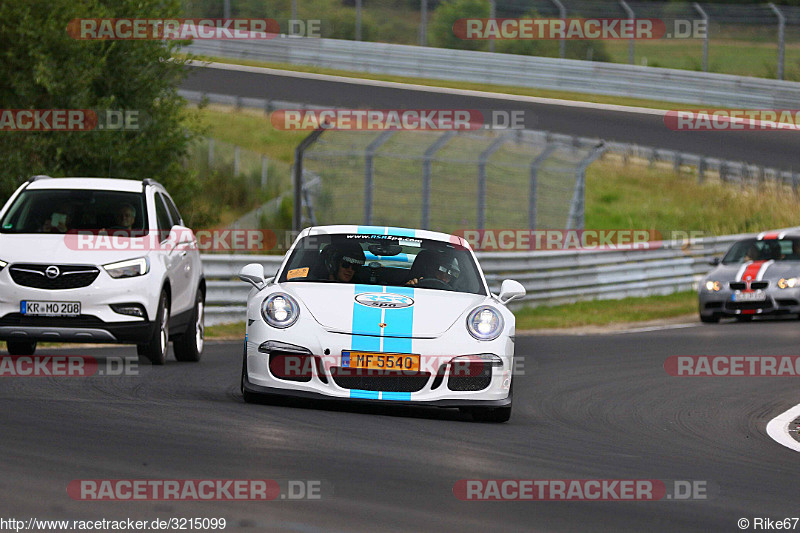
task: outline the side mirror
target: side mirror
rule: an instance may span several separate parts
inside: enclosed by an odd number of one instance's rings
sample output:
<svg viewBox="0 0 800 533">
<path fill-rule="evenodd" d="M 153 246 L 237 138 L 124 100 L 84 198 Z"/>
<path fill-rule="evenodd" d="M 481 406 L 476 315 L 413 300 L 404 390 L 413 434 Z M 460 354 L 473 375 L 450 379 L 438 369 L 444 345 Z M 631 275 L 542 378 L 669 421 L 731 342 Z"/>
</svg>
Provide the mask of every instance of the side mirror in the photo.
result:
<svg viewBox="0 0 800 533">
<path fill-rule="evenodd" d="M 507 279 L 502 282 L 499 297 L 499 301 L 504 304 L 521 297 L 525 295 L 526 291 L 522 284 L 514 280 Z"/>
<path fill-rule="evenodd" d="M 258 290 L 260 290 L 265 286 L 264 271 L 262 264 L 252 263 L 243 267 L 237 276 L 242 280 L 251 284 Z"/>
<path fill-rule="evenodd" d="M 719 257 L 714 257 L 710 260 L 709 261 L 709 265 L 714 266 L 716 266 L 720 264 L 721 260 Z"/>
</svg>

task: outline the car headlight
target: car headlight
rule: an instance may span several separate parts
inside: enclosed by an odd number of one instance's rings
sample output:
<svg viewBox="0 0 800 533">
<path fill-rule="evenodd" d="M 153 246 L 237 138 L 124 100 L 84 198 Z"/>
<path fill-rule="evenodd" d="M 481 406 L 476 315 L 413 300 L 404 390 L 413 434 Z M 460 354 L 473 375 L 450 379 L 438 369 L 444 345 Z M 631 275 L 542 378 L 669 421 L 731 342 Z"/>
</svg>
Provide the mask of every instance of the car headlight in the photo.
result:
<svg viewBox="0 0 800 533">
<path fill-rule="evenodd" d="M 718 281 L 706 281 L 705 286 L 706 290 L 711 291 L 719 291 L 721 288 L 721 283 Z"/>
<path fill-rule="evenodd" d="M 467 318 L 467 328 L 472 336 L 477 339 L 486 341 L 493 340 L 499 336 L 503 329 L 504 323 L 503 319 L 500 313 L 492 307 L 486 306 L 482 306 L 473 310 Z"/>
<path fill-rule="evenodd" d="M 2 270 L 8 263 L 4 261 L 0 260 L 0 270 Z"/>
<path fill-rule="evenodd" d="M 149 259 L 146 257 L 143 257 L 134 259 L 111 263 L 102 266 L 112 278 L 126 278 L 144 275 L 149 271 Z"/>
<path fill-rule="evenodd" d="M 299 316 L 299 307 L 296 301 L 290 295 L 283 293 L 276 293 L 269 296 L 262 302 L 261 309 L 262 316 L 267 323 L 273 327 L 282 329 L 287 328 L 294 324 Z"/>
<path fill-rule="evenodd" d="M 778 287 L 782 289 L 791 288 L 798 286 L 798 278 L 783 278 L 778 281 Z"/>
</svg>

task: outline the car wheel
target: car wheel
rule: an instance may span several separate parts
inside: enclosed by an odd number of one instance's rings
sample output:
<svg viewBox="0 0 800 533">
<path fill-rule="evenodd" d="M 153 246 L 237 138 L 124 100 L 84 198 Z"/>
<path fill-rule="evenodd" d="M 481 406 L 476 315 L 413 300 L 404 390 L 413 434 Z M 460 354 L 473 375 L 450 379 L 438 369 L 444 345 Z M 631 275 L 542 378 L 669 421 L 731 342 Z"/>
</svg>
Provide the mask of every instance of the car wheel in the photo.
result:
<svg viewBox="0 0 800 533">
<path fill-rule="evenodd" d="M 244 386 L 245 384 L 245 378 L 247 370 L 247 364 L 246 343 L 245 346 L 243 358 L 240 388 L 243 398 L 246 403 L 258 403 L 259 398 L 260 399 L 258 394 L 247 391 Z"/>
<path fill-rule="evenodd" d="M 165 364 L 168 347 L 168 330 L 169 310 L 167 292 L 162 290 L 159 300 L 158 308 L 156 314 L 156 325 L 148 342 L 137 346 L 137 350 L 139 354 L 148 358 L 153 365 L 161 365 Z"/>
<path fill-rule="evenodd" d="M 471 413 L 473 420 L 479 422 L 488 422 L 501 423 L 506 422 L 510 419 L 512 410 L 512 403 L 510 403 L 506 406 L 498 408 L 482 408 L 480 407 L 472 408 Z M 513 379 L 509 391 L 509 398 L 513 400 Z"/>
<path fill-rule="evenodd" d="M 37 341 L 21 340 L 7 340 L 7 349 L 10 355 L 33 355 L 35 351 L 37 345 Z"/>
<path fill-rule="evenodd" d="M 172 342 L 176 360 L 183 362 L 196 362 L 200 360 L 202 354 L 204 343 L 204 294 L 198 289 L 192 316 L 185 332 L 178 337 Z"/>
<path fill-rule="evenodd" d="M 720 319 L 719 315 L 713 314 L 709 316 L 706 316 L 701 314 L 700 317 L 700 321 L 704 323 L 718 323 Z"/>
</svg>

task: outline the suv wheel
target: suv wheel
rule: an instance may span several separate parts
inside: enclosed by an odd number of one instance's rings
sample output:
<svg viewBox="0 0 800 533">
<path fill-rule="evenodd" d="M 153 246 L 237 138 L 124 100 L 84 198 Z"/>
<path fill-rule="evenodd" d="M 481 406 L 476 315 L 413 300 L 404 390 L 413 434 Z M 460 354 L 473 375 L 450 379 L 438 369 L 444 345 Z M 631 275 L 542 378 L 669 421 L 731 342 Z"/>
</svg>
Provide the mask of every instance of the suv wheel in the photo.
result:
<svg viewBox="0 0 800 533">
<path fill-rule="evenodd" d="M 168 299 L 166 291 L 162 290 L 156 315 L 156 325 L 148 342 L 137 346 L 138 354 L 147 357 L 153 365 L 161 365 L 165 364 L 168 347 L 168 328 L 169 312 Z"/>
<path fill-rule="evenodd" d="M 183 362 L 196 362 L 200 360 L 202 354 L 204 343 L 204 295 L 202 291 L 198 289 L 192 316 L 185 332 L 173 340 L 173 347 L 176 359 Z"/>
<path fill-rule="evenodd" d="M 35 351 L 37 345 L 37 341 L 21 340 L 7 340 L 7 349 L 10 355 L 33 355 Z"/>
</svg>

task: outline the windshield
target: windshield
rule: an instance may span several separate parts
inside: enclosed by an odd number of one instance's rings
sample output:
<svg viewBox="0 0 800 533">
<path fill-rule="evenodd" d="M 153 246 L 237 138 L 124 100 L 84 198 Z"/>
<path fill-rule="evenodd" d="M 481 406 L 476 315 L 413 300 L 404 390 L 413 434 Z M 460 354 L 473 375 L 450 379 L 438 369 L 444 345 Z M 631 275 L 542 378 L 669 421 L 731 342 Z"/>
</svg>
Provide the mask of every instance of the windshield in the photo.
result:
<svg viewBox="0 0 800 533">
<path fill-rule="evenodd" d="M 25 190 L 16 199 L 0 222 L 0 233 L 64 233 L 74 230 L 134 230 L 138 236 L 146 233 L 148 226 L 143 193 L 90 190 L 60 189 L 49 189 L 45 190 Z"/>
<path fill-rule="evenodd" d="M 481 278 L 470 251 L 461 246 L 440 241 L 381 235 L 341 234 L 337 235 L 314 235 L 305 237 L 297 244 L 279 278 L 278 282 L 306 282 L 355 283 L 387 286 L 423 288 L 486 295 Z"/>
<path fill-rule="evenodd" d="M 769 239 L 759 240 L 753 238 L 740 241 L 734 244 L 724 257 L 722 261 L 723 264 L 733 264 L 754 261 L 770 260 L 779 261 L 800 261 L 800 238 Z"/>
</svg>

